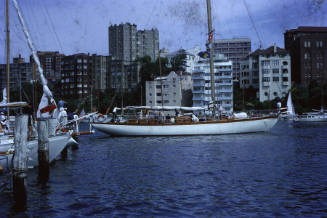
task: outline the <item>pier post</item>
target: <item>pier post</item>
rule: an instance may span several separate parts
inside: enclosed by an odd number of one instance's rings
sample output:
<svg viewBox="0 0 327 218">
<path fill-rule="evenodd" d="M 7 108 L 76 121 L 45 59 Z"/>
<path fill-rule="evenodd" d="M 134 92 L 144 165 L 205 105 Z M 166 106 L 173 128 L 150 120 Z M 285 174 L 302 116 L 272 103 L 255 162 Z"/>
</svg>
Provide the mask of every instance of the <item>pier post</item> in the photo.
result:
<svg viewBox="0 0 327 218">
<path fill-rule="evenodd" d="M 39 170 L 38 174 L 38 178 L 40 183 L 45 183 L 48 181 L 49 173 L 49 138 L 48 140 L 49 133 L 48 124 L 48 120 L 44 119 L 40 119 L 39 118 L 37 127 L 38 129 L 38 170 Z"/>
<path fill-rule="evenodd" d="M 13 196 L 15 201 L 16 207 L 21 208 L 19 209 L 24 209 L 26 205 L 27 194 L 26 189 L 26 181 L 27 173 L 26 175 L 27 167 L 27 145 L 28 123 L 28 115 L 17 115 L 15 118 L 15 136 L 14 141 L 15 147 L 15 151 L 13 159 Z"/>
</svg>

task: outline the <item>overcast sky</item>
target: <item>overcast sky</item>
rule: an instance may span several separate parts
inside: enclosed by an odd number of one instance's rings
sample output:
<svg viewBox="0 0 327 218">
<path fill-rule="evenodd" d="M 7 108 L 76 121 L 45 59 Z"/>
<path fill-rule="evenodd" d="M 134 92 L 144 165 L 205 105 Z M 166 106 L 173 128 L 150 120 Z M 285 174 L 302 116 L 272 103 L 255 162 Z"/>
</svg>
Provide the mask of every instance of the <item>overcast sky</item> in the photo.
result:
<svg viewBox="0 0 327 218">
<path fill-rule="evenodd" d="M 167 48 L 172 51 L 182 48 L 191 48 L 197 45 L 203 48 L 206 39 L 207 29 L 206 0 L 200 0 L 18 0 L 36 48 L 42 51 L 58 51 L 67 55 L 83 52 L 95 53 L 108 56 L 108 25 L 128 22 L 137 24 L 137 29 L 148 29 L 155 28 L 159 29 L 160 48 Z M 327 26 L 327 1 L 321 0 L 211 0 L 212 4 L 213 27 L 215 31 L 215 39 L 222 38 L 249 37 L 252 41 L 252 50 L 258 49 L 260 37 L 264 48 L 274 44 L 283 47 L 283 33 L 288 29 L 296 28 L 300 26 Z M 10 1 L 11 58 L 21 53 L 25 59 L 30 54 L 15 11 Z M 0 39 L 1 45 L 0 62 L 5 64 L 5 1 L 1 0 L 0 21 Z M 246 4 L 249 12 L 247 12 Z"/>
</svg>

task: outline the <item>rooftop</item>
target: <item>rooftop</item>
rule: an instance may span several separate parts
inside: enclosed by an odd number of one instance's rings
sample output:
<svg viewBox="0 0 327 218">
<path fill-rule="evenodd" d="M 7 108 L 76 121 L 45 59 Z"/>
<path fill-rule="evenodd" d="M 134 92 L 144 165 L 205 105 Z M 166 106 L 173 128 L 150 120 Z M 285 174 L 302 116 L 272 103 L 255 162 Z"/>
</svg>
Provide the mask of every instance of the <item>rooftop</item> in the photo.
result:
<svg viewBox="0 0 327 218">
<path fill-rule="evenodd" d="M 280 48 L 276 46 L 271 46 L 266 49 L 258 49 L 251 53 L 250 56 L 268 55 L 277 54 L 284 55 L 288 54 L 288 51 L 284 49 Z M 274 47 L 276 47 L 276 51 L 275 49 Z"/>
<path fill-rule="evenodd" d="M 307 26 L 300 26 L 296 29 L 291 29 L 286 31 L 287 34 L 287 32 L 292 33 L 299 33 L 301 32 L 310 33 L 308 32 L 313 33 L 318 33 L 316 32 L 323 33 L 327 33 L 327 27 L 323 27 Z"/>
</svg>

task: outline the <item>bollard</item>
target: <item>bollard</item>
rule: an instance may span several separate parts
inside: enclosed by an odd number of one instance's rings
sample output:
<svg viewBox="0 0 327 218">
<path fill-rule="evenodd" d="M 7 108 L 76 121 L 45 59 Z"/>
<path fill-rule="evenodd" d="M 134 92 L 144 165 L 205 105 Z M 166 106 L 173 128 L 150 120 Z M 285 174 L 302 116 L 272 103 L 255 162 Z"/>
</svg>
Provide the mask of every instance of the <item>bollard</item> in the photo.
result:
<svg viewBox="0 0 327 218">
<path fill-rule="evenodd" d="M 27 126 L 28 120 L 28 115 L 17 115 L 15 118 L 15 136 L 14 141 L 15 147 L 15 151 L 13 159 L 13 175 L 12 173 L 13 179 L 13 194 L 15 202 L 15 206 L 19 209 L 25 210 L 27 196 L 26 187 L 26 181 L 27 173 L 26 175 L 27 167 L 27 142 L 28 124 Z"/>
<path fill-rule="evenodd" d="M 37 127 L 38 127 L 38 176 L 39 182 L 43 184 L 47 182 L 49 177 L 49 166 L 50 168 L 49 159 L 49 141 L 48 137 L 49 135 L 48 120 L 44 119 L 40 119 L 39 118 Z"/>
</svg>

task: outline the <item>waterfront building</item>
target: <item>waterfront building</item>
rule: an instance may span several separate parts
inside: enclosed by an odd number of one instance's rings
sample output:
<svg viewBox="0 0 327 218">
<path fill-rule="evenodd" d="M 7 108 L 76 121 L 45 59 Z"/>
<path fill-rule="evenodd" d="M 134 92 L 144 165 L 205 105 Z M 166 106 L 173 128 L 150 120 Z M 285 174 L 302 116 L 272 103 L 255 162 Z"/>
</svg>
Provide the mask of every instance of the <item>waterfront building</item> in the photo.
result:
<svg viewBox="0 0 327 218">
<path fill-rule="evenodd" d="M 110 57 L 109 62 L 109 80 L 108 84 L 110 84 L 110 88 L 114 89 L 118 92 L 129 92 L 133 91 L 137 87 L 141 80 L 140 73 L 141 64 L 137 62 L 126 63 L 125 61 L 111 59 Z"/>
<path fill-rule="evenodd" d="M 289 53 L 284 49 L 282 49 L 276 46 L 272 46 L 266 49 L 258 49 L 252 53 L 246 58 L 241 61 L 240 88 L 247 88 L 252 87 L 258 90 L 257 97 L 261 102 L 269 100 L 273 100 L 277 97 L 285 97 L 291 87 L 291 59 Z"/>
<path fill-rule="evenodd" d="M 57 51 L 37 51 L 37 55 L 39 59 L 41 66 L 43 69 L 44 76 L 45 76 L 50 84 L 51 87 L 60 81 L 61 77 L 61 60 L 65 56 Z M 31 54 L 30 58 L 30 62 L 36 71 L 37 67 Z M 36 74 L 39 75 L 39 73 Z"/>
<path fill-rule="evenodd" d="M 318 82 L 326 80 L 327 75 L 327 27 L 321 27 L 301 26 L 296 29 L 292 29 L 288 30 L 284 33 L 284 38 L 285 48 L 290 52 L 292 64 L 292 81 L 305 85 L 309 85 L 313 80 Z"/>
<path fill-rule="evenodd" d="M 214 62 L 215 96 L 215 101 L 223 107 L 224 112 L 229 113 L 233 113 L 233 86 L 232 65 L 232 61 L 228 60 L 224 55 L 220 54 L 221 55 L 215 55 L 213 62 Z M 196 106 L 203 107 L 209 105 L 210 102 L 212 102 L 211 93 L 211 89 L 210 66 L 209 59 L 200 58 L 196 65 L 192 75 L 193 85 L 193 107 L 198 107 Z"/>
<path fill-rule="evenodd" d="M 160 77 L 155 78 L 154 81 L 146 81 L 146 106 L 192 106 L 192 83 L 191 74 L 181 72 L 177 73 L 173 71 L 166 76 Z"/>
<path fill-rule="evenodd" d="M 15 90 L 19 88 L 20 84 L 25 83 L 29 83 L 33 79 L 32 72 L 32 65 L 29 63 L 25 62 L 24 58 L 22 58 L 20 54 L 19 57 L 14 57 L 13 59 L 13 63 L 10 64 L 10 90 Z M 6 70 L 6 64 L 0 64 L 0 87 L 1 93 L 6 86 L 7 77 Z"/>
<path fill-rule="evenodd" d="M 213 45 L 214 53 L 217 54 L 224 54 L 227 58 L 227 59 L 232 61 L 233 65 L 233 79 L 235 80 L 239 80 L 240 74 L 240 63 L 241 59 L 247 56 L 251 51 L 251 39 L 247 38 L 233 38 L 231 39 L 218 39 L 214 40 Z"/>
<path fill-rule="evenodd" d="M 108 79 L 109 73 L 109 56 L 105 56 L 93 54 L 92 57 L 92 63 L 91 78 L 93 89 L 96 91 L 104 92 L 109 86 L 108 85 L 109 77 Z"/>
<path fill-rule="evenodd" d="M 88 97 L 90 94 L 91 77 L 92 63 L 92 58 L 89 54 L 79 53 L 81 54 L 76 54 L 68 56 L 63 57 L 61 62 L 62 66 L 61 83 L 61 96 L 64 98 L 69 98 L 80 99 Z"/>
<path fill-rule="evenodd" d="M 142 57 L 146 55 L 150 56 L 153 62 L 157 59 L 159 50 L 159 33 L 157 29 L 145 30 L 137 30 L 137 26 L 135 24 L 125 23 L 126 24 L 112 25 L 109 28 L 109 53 L 112 57 L 113 60 L 122 60 L 128 62 L 135 61 L 137 57 Z"/>
<path fill-rule="evenodd" d="M 168 60 L 168 67 L 170 67 L 175 63 L 173 63 L 176 57 L 180 56 L 184 56 L 185 58 L 185 72 L 190 74 L 194 71 L 195 65 L 199 60 L 201 58 L 197 55 L 200 51 L 200 47 L 198 46 L 195 47 L 190 49 L 184 50 L 186 49 L 181 49 L 175 52 L 169 53 L 165 56 Z"/>
</svg>

